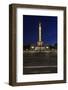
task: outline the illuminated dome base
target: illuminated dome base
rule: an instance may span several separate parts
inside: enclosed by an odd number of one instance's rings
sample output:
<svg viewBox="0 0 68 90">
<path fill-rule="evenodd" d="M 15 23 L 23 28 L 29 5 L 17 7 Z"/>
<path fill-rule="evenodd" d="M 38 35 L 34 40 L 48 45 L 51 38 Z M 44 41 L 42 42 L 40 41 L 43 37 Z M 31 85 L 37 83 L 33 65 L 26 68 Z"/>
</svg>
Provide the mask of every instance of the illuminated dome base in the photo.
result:
<svg viewBox="0 0 68 90">
<path fill-rule="evenodd" d="M 43 46 L 43 42 L 42 41 L 38 41 L 37 44 L 37 46 L 42 47 Z"/>
<path fill-rule="evenodd" d="M 35 47 L 35 50 L 38 51 L 44 51 L 45 49 L 45 47 Z"/>
</svg>

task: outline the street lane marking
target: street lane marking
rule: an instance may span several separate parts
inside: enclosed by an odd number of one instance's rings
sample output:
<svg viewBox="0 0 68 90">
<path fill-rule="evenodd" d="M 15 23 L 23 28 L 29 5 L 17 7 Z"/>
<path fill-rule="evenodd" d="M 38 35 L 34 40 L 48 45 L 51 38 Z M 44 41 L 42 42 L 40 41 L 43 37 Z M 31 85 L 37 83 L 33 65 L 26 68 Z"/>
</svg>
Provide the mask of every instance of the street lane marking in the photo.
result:
<svg viewBox="0 0 68 90">
<path fill-rule="evenodd" d="M 49 67 L 53 68 L 52 67 L 56 68 L 58 66 L 54 65 L 52 66 L 26 66 L 23 68 L 49 68 L 47 67 L 51 68 Z"/>
</svg>

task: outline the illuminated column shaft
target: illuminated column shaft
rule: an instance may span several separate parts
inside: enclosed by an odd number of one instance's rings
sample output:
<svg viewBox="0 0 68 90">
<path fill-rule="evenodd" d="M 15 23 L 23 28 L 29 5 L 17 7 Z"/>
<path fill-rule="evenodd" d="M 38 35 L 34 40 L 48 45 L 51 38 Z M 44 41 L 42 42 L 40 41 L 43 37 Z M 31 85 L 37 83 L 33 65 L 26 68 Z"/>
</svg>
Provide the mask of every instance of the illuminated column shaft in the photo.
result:
<svg viewBox="0 0 68 90">
<path fill-rule="evenodd" d="M 41 43 L 41 23 L 39 23 L 39 40 Z"/>
</svg>

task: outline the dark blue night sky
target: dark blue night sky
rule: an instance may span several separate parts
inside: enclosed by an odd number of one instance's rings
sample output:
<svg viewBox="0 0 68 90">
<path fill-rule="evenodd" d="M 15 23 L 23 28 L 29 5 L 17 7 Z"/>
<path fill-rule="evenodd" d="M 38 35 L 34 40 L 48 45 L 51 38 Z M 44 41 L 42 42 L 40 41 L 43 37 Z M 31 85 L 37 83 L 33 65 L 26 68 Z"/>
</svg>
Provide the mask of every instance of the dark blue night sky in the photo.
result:
<svg viewBox="0 0 68 90">
<path fill-rule="evenodd" d="M 44 43 L 44 45 L 48 44 L 51 45 L 55 45 L 53 44 L 57 43 L 57 17 L 55 16 L 37 16 L 27 15 L 23 15 L 23 41 L 24 45 L 29 45 L 33 44 L 36 45 L 38 40 L 38 25 L 40 21 L 42 24 L 42 40 Z"/>
</svg>

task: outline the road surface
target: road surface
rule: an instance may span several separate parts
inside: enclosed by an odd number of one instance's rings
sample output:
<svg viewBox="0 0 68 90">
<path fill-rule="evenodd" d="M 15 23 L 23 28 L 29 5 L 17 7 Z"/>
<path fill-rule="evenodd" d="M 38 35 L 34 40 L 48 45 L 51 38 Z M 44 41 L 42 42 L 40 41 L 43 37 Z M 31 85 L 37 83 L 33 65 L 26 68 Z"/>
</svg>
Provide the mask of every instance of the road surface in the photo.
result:
<svg viewBox="0 0 68 90">
<path fill-rule="evenodd" d="M 51 73 L 57 73 L 57 53 L 56 52 L 52 52 L 46 53 L 48 52 L 42 53 L 40 52 L 36 53 L 32 53 L 28 52 L 30 53 L 24 53 L 23 56 L 23 74 L 38 74 Z"/>
</svg>

